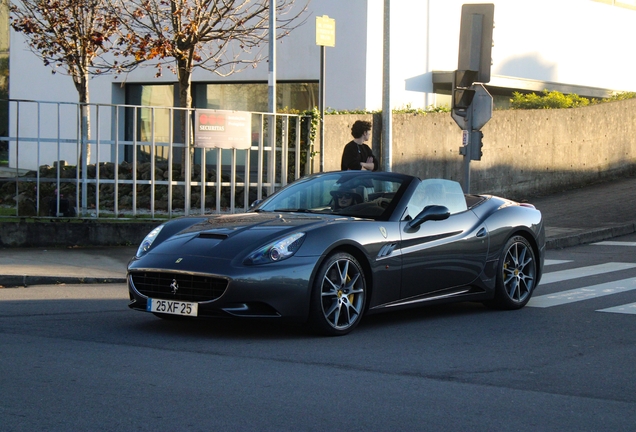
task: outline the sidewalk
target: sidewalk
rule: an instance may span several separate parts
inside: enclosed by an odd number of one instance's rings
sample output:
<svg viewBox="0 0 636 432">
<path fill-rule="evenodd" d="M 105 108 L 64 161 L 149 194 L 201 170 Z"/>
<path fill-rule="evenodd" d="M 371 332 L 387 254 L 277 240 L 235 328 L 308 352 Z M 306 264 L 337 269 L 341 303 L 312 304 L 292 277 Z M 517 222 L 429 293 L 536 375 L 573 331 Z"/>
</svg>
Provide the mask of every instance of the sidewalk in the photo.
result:
<svg viewBox="0 0 636 432">
<path fill-rule="evenodd" d="M 545 196 L 527 199 L 542 211 L 546 224 L 547 248 L 552 249 L 563 248 L 607 239 L 636 232 L 636 177 L 594 185 L 583 188 Z M 82 248 L 38 248 L 0 249 L 0 285 L 5 287 L 65 283 L 125 283 L 126 264 L 136 252 L 137 246 L 124 247 Z"/>
<path fill-rule="evenodd" d="M 636 177 L 631 177 L 611 182 L 598 184 L 541 197 L 535 197 L 528 200 L 542 212 L 546 226 L 546 244 L 548 249 L 557 249 L 595 242 L 636 232 Z"/>
<path fill-rule="evenodd" d="M 32 248 L 0 249 L 0 286 L 7 287 L 53 284 L 92 283 L 125 283 L 127 262 L 136 254 L 137 246 L 123 246 L 117 247 L 83 248 Z"/>
</svg>

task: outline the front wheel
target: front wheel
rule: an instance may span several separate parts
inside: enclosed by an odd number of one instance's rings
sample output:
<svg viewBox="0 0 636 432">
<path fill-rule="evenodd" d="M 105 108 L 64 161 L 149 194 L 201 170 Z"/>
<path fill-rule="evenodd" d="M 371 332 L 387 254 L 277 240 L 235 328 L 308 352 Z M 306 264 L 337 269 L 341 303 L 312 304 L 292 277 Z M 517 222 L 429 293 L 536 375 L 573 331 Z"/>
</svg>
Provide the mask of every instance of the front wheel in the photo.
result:
<svg viewBox="0 0 636 432">
<path fill-rule="evenodd" d="M 314 330 L 321 334 L 335 336 L 345 335 L 352 331 L 358 324 L 362 317 L 365 305 L 367 289 L 364 274 L 360 265 L 354 257 L 347 253 L 340 252 L 329 256 L 319 269 L 317 273 L 312 293 L 309 323 Z"/>
<path fill-rule="evenodd" d="M 525 238 L 521 236 L 514 236 L 509 239 L 504 247 L 498 264 L 498 268 L 495 292 L 494 305 L 501 309 L 513 310 L 522 308 L 527 304 L 531 297 L 536 284 L 537 270 L 537 264 L 534 252 L 531 246 Z"/>
</svg>

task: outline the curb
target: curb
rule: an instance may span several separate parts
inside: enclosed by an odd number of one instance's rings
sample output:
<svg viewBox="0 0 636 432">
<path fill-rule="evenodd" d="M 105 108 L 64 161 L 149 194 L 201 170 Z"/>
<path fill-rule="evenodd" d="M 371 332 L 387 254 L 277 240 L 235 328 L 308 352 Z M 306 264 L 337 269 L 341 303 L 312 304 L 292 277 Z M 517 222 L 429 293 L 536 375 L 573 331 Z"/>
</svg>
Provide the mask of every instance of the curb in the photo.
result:
<svg viewBox="0 0 636 432">
<path fill-rule="evenodd" d="M 546 249 L 559 249 L 597 242 L 629 234 L 636 232 L 636 223 L 629 223 L 627 224 L 621 225 L 609 228 L 604 228 L 562 237 L 550 239 L 546 239 Z"/>
<path fill-rule="evenodd" d="M 105 284 L 126 283 L 126 278 L 116 277 L 111 278 L 81 277 L 63 276 L 59 277 L 53 276 L 40 276 L 18 275 L 0 275 L 0 286 L 7 288 L 10 287 L 27 287 L 33 285 L 47 285 L 70 284 Z"/>
</svg>

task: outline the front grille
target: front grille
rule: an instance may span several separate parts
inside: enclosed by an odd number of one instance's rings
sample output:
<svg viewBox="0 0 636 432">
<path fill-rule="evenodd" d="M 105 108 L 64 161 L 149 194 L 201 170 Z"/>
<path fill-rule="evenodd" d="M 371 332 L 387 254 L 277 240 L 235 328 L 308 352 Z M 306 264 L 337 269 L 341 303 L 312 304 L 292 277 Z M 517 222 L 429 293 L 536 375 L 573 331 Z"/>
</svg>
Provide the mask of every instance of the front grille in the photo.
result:
<svg viewBox="0 0 636 432">
<path fill-rule="evenodd" d="M 157 298 L 193 302 L 202 302 L 215 300 L 221 296 L 226 290 L 228 283 L 226 279 L 208 276 L 191 275 L 179 273 L 151 272 L 142 272 L 131 273 L 132 284 L 139 293 L 150 298 Z"/>
</svg>

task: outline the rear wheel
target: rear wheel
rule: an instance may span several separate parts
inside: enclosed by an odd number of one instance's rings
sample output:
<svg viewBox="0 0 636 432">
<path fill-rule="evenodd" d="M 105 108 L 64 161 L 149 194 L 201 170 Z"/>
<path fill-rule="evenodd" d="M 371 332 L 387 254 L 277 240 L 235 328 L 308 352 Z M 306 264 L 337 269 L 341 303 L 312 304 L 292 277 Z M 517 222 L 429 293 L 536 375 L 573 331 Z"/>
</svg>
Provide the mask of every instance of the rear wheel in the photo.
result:
<svg viewBox="0 0 636 432">
<path fill-rule="evenodd" d="M 535 287 L 537 272 L 537 264 L 534 252 L 528 241 L 523 236 L 514 236 L 509 239 L 504 248 L 498 264 L 497 278 L 495 292 L 494 305 L 501 309 L 506 309 L 510 310 L 522 308 L 527 304 L 531 297 Z"/>
<path fill-rule="evenodd" d="M 313 289 L 309 322 L 312 328 L 320 334 L 336 336 L 347 334 L 357 326 L 363 314 L 366 300 L 367 289 L 364 274 L 360 265 L 354 257 L 347 253 L 340 252 L 329 256 L 321 266 L 317 274 Z"/>
</svg>

